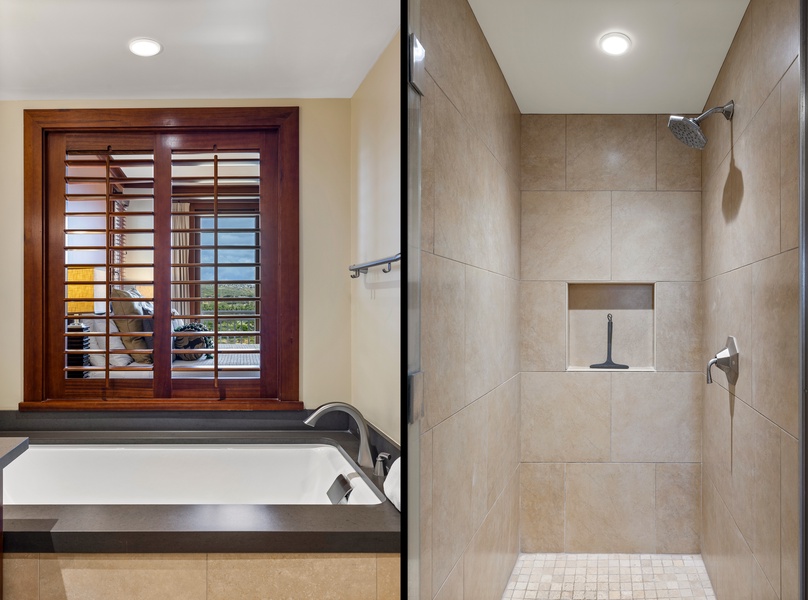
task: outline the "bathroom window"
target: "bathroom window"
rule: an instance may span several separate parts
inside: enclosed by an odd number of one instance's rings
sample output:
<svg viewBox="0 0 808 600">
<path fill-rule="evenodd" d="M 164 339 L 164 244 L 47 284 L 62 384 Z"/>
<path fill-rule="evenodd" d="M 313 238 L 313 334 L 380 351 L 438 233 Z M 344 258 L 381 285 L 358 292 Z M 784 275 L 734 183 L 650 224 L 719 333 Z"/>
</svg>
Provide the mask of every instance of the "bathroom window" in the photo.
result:
<svg viewBox="0 0 808 600">
<path fill-rule="evenodd" d="M 297 109 L 226 109 L 26 111 L 25 382 L 23 409 L 260 409 L 298 409 L 298 321 L 299 294 Z"/>
</svg>

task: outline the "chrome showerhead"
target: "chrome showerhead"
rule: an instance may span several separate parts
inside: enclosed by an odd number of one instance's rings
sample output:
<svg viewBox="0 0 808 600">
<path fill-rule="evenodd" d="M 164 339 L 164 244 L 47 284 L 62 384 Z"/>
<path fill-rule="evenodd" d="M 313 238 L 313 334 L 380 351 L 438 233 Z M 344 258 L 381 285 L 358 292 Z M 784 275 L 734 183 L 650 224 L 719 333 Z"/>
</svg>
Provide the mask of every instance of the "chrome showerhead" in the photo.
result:
<svg viewBox="0 0 808 600">
<path fill-rule="evenodd" d="M 720 112 L 727 120 L 731 120 L 734 112 L 734 102 L 732 101 L 723 106 L 712 108 L 696 118 L 691 118 L 680 116 L 672 116 L 669 118 L 668 127 L 671 131 L 681 142 L 690 147 L 698 149 L 703 149 L 706 144 L 707 140 L 699 124 L 704 119 L 708 116 L 715 113 Z"/>
</svg>

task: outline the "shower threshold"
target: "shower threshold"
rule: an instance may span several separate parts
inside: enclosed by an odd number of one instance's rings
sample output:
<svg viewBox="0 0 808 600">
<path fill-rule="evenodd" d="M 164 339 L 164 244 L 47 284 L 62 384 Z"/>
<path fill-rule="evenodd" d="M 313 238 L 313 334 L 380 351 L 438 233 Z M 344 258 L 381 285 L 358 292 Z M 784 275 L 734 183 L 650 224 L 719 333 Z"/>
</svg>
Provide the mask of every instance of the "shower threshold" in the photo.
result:
<svg viewBox="0 0 808 600">
<path fill-rule="evenodd" d="M 523 553 L 518 556 L 513 572 L 501 600 L 613 600 L 636 599 L 649 600 L 682 598 L 715 600 L 715 596 L 708 576 L 701 555 L 663 554 L 529 554 Z"/>
</svg>

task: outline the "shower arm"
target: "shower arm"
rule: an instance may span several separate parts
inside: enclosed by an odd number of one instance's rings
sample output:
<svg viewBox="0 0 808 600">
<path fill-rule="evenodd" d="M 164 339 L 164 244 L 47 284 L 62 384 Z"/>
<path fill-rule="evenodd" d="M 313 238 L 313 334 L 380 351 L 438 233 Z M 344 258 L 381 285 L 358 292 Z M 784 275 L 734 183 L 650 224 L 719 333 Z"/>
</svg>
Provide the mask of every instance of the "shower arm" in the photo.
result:
<svg viewBox="0 0 808 600">
<path fill-rule="evenodd" d="M 702 114 L 692 120 L 694 123 L 698 124 L 704 119 L 709 116 L 718 112 L 721 112 L 728 121 L 732 118 L 734 110 L 734 102 L 730 101 L 727 105 L 714 107 L 708 110 Z"/>
</svg>

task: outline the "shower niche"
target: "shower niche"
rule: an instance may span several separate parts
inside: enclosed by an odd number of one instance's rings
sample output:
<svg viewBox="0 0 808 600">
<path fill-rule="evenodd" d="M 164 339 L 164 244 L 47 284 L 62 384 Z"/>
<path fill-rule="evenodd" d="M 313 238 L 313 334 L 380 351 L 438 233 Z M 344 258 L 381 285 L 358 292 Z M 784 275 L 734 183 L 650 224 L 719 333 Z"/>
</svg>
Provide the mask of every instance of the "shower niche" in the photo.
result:
<svg viewBox="0 0 808 600">
<path fill-rule="evenodd" d="M 608 315 L 612 316 L 612 339 L 611 358 L 616 363 L 628 365 L 628 371 L 654 371 L 654 283 L 569 283 L 567 298 L 567 371 L 609 371 L 613 369 L 591 369 L 590 365 L 604 363 L 607 357 L 608 329 Z"/>
</svg>

